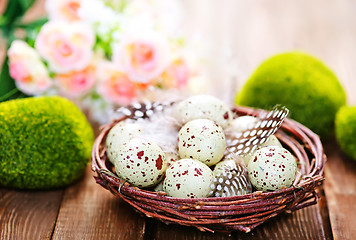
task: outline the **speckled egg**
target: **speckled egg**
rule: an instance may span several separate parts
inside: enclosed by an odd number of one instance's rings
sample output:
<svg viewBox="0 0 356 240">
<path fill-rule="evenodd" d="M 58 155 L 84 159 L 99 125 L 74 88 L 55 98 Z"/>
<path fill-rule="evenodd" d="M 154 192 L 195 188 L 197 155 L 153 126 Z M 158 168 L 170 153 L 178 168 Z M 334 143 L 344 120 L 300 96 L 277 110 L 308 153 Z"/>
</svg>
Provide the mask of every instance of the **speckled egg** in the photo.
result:
<svg viewBox="0 0 356 240">
<path fill-rule="evenodd" d="M 259 119 L 255 117 L 251 116 L 240 116 L 242 117 L 238 117 L 232 120 L 229 127 L 229 130 L 235 132 L 242 132 L 250 128 L 256 124 Z"/>
<path fill-rule="evenodd" d="M 167 167 L 167 163 L 165 155 L 161 148 L 156 144 L 152 142 L 138 138 L 133 138 L 127 142 L 122 144 L 118 151 L 117 155 L 114 155 L 114 163 L 116 172 L 119 177 L 138 187 L 147 187 L 152 186 L 158 183 L 161 179 L 165 172 Z"/>
<path fill-rule="evenodd" d="M 297 165 L 295 157 L 286 149 L 281 147 L 275 146 L 267 146 L 257 150 L 250 161 L 248 167 L 248 175 L 252 184 L 257 190 L 261 190 L 265 192 L 278 190 L 284 188 L 290 187 L 295 179 L 297 170 Z"/>
<path fill-rule="evenodd" d="M 210 186 L 214 178 L 214 175 L 211 169 L 200 161 L 192 159 L 181 159 L 169 167 L 166 172 L 166 176 L 164 180 L 163 187 L 164 191 L 170 196 L 180 198 L 202 198 L 207 197 L 210 191 Z"/>
<path fill-rule="evenodd" d="M 114 155 L 117 155 L 120 145 L 129 140 L 142 134 L 143 131 L 139 125 L 133 123 L 129 123 L 124 121 L 120 121 L 122 122 L 117 123 L 109 132 L 106 139 L 106 153 L 109 160 L 113 163 Z"/>
<path fill-rule="evenodd" d="M 180 102 L 175 108 L 175 112 L 176 118 L 181 124 L 185 124 L 189 121 L 196 119 L 208 119 L 213 121 L 218 124 L 223 128 L 227 127 L 232 119 L 233 115 L 230 109 L 225 103 L 218 99 L 212 96 L 208 95 L 198 95 L 186 99 Z"/>
<path fill-rule="evenodd" d="M 261 144 L 258 148 L 258 149 L 263 147 L 270 146 L 277 146 L 282 147 L 281 143 L 275 135 L 270 135 L 267 140 L 267 141 Z M 248 166 L 250 160 L 254 154 L 257 149 L 256 150 L 242 157 L 244 160 L 246 166 Z"/>
<path fill-rule="evenodd" d="M 226 141 L 224 132 L 222 128 L 218 125 L 212 121 L 207 119 L 197 119 L 191 121 L 187 123 L 181 128 L 179 132 L 178 145 L 178 151 L 181 158 L 190 158 L 198 160 L 204 163 L 209 166 L 213 165 L 220 161 L 224 154 L 226 147 Z"/>
</svg>

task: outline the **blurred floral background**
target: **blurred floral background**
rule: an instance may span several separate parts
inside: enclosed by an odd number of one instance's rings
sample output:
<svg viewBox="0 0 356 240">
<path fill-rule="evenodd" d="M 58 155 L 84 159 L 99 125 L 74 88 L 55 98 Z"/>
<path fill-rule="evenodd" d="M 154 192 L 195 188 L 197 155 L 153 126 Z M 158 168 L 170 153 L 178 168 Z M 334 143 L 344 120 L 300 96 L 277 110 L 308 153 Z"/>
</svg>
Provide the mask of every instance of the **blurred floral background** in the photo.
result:
<svg viewBox="0 0 356 240">
<path fill-rule="evenodd" d="M 212 0 L 165 0 L 134 1 L 122 0 L 66 0 L 62 1 L 50 0 L 4 1 L 0 3 L 2 39 L 1 60 L 5 61 L 1 73 L 0 90 L 1 100 L 27 95 L 48 95 L 59 94 L 72 100 L 84 109 L 88 110 L 97 121 L 107 122 L 113 108 L 138 100 L 163 100 L 196 93 L 209 93 L 231 103 L 234 95 L 242 86 L 256 67 L 269 56 L 285 51 L 297 49 L 305 51 L 321 59 L 336 73 L 348 94 L 349 102 L 356 102 L 356 96 L 352 92 L 356 84 L 352 78 L 355 74 L 354 62 L 356 54 L 355 41 L 356 30 L 352 23 L 356 7 L 354 1 L 306 1 L 245 1 L 224 0 L 218 3 Z"/>
<path fill-rule="evenodd" d="M 8 45 L 7 55 L 2 73 L 2 82 L 11 82 L 10 77 L 14 80 L 15 86 L 4 86 L 4 100 L 12 97 L 19 93 L 29 95 L 59 95 L 68 98 L 88 112 L 89 116 L 100 123 L 109 122 L 111 111 L 118 107 L 127 105 L 136 101 L 149 100 L 162 101 L 186 94 L 204 86 L 204 73 L 201 67 L 203 58 L 199 53 L 198 42 L 185 37 L 181 29 L 183 17 L 181 2 L 175 0 L 163 1 L 138 1 L 68 0 L 63 1 L 47 0 L 43 3 L 46 17 L 25 23 L 21 19 L 22 15 L 30 5 L 32 1 L 9 1 L 2 17 L 2 31 Z M 18 28 L 23 30 L 23 37 L 17 35 Z"/>
</svg>

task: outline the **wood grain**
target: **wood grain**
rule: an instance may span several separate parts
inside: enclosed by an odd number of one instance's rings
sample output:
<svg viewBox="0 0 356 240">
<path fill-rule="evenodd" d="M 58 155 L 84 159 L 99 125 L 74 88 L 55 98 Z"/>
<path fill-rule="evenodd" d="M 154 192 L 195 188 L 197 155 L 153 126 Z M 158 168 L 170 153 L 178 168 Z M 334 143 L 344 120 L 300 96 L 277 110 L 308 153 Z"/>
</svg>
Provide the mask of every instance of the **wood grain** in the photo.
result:
<svg viewBox="0 0 356 240">
<path fill-rule="evenodd" d="M 297 211 L 291 214 L 283 214 L 275 219 L 271 221 L 267 224 L 256 229 L 256 230 L 251 237 L 251 239 L 331 239 L 330 236 L 331 236 L 330 229 L 326 230 L 323 227 L 323 219 L 321 215 L 319 210 L 319 206 L 315 205 L 310 207 Z"/>
<path fill-rule="evenodd" d="M 325 171 L 326 181 L 325 193 L 327 200 L 332 230 L 334 239 L 356 239 L 356 233 L 355 229 L 356 223 L 356 206 L 355 208 L 356 200 L 356 162 L 344 155 L 339 149 L 336 143 L 331 142 L 326 146 L 328 159 Z"/>
<path fill-rule="evenodd" d="M 324 229 L 323 221 L 325 221 L 321 215 L 319 210 L 319 206 L 316 205 L 303 209 L 290 214 L 283 214 L 258 227 L 250 233 L 246 234 L 241 232 L 235 232 L 229 235 L 218 233 L 213 233 L 201 232 L 195 228 L 172 225 L 165 225 L 165 224 L 155 220 L 151 220 L 148 224 L 150 227 L 148 232 L 146 232 L 148 239 L 163 240 L 167 239 L 174 240 L 189 239 L 200 240 L 204 239 L 208 240 L 223 239 L 286 239 L 331 239 L 331 235 L 330 228 Z"/>
<path fill-rule="evenodd" d="M 219 233 L 202 232 L 197 229 L 193 227 L 189 227 L 178 225 L 170 224 L 172 225 L 167 225 L 157 220 L 149 219 L 147 225 L 147 230 L 145 236 L 145 240 L 153 239 L 158 240 L 167 240 L 165 239 L 174 240 L 179 240 L 183 239 L 198 240 L 204 239 L 208 240 L 210 239 L 219 240 L 223 240 L 233 239 L 231 235 Z"/>
<path fill-rule="evenodd" d="M 8 240 L 13 239 L 13 240 L 24 239 L 32 240 L 33 239 L 50 239 L 53 231 L 60 206 L 63 193 L 63 190 L 43 191 L 23 191 L 0 189 L 0 239 Z"/>
<path fill-rule="evenodd" d="M 81 181 L 66 189 L 63 199 L 56 226 L 53 235 L 53 239 L 115 239 L 143 239 L 145 227 L 145 219 L 138 214 L 129 206 L 119 198 L 115 197 L 110 193 L 97 184 L 93 178 L 93 174 L 88 167 L 85 177 Z"/>
</svg>

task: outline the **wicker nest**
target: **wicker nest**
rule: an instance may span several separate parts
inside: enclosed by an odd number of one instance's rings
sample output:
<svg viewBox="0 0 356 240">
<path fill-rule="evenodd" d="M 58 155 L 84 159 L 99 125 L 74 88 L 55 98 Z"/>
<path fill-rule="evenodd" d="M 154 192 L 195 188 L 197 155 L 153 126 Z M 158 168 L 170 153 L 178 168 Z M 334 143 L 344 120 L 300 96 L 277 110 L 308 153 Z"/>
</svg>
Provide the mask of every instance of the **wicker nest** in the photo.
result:
<svg viewBox="0 0 356 240">
<path fill-rule="evenodd" d="M 292 187 L 276 191 L 266 193 L 258 191 L 242 196 L 224 197 L 215 197 L 194 199 L 176 198 L 167 196 L 162 192 L 156 192 L 145 190 L 132 186 L 128 183 L 118 179 L 114 173 L 113 166 L 107 159 L 105 151 L 105 139 L 110 129 L 119 121 L 127 118 L 123 117 L 115 122 L 102 127 L 101 131 L 94 144 L 92 154 L 92 169 L 96 174 L 95 178 L 97 183 L 110 191 L 115 195 L 120 197 L 134 208 L 148 217 L 152 217 L 166 223 L 172 223 L 195 227 L 202 231 L 209 231 L 230 232 L 234 230 L 239 230 L 247 233 L 264 222 L 283 212 L 291 212 L 317 203 L 319 199 L 317 187 L 321 185 L 323 180 L 323 171 L 326 159 L 319 137 L 309 129 L 299 123 L 287 118 L 285 120 L 276 134 L 281 143 L 293 153 L 299 161 L 298 165 L 299 173 Z M 236 115 L 241 116 L 246 115 L 259 116 L 265 111 L 244 107 L 237 107 L 232 110 Z"/>
</svg>

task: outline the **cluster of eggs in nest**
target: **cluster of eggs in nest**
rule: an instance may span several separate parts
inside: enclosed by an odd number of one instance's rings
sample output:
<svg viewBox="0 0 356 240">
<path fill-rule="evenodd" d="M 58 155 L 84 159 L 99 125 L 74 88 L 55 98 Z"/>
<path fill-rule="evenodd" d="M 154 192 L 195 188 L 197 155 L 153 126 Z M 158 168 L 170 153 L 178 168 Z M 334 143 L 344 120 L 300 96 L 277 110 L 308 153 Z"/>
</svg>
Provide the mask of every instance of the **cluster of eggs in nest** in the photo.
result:
<svg viewBox="0 0 356 240">
<path fill-rule="evenodd" d="M 131 108 L 124 108 L 122 112 L 129 117 L 130 121 L 119 121 L 109 132 L 106 139 L 106 153 L 108 158 L 113 164 L 118 177 L 138 187 L 154 189 L 156 191 L 163 191 L 170 196 L 180 198 L 224 197 L 248 194 L 255 190 L 270 191 L 291 187 L 296 176 L 297 168 L 296 159 L 288 150 L 284 148 L 274 134 L 281 125 L 288 113 L 288 109 L 282 108 L 275 109 L 260 117 L 246 116 L 235 116 L 228 106 L 215 97 L 207 95 L 194 96 L 173 104 L 162 105 L 149 103 L 145 106 L 141 104 Z M 150 123 L 138 120 L 143 117 L 150 118 L 157 109 L 164 118 L 174 127 L 170 134 L 164 133 L 160 135 L 160 141 L 156 142 L 146 133 Z M 158 123 L 159 126 L 151 127 L 158 132 L 165 128 L 164 124 Z M 172 135 L 176 143 L 165 139 L 165 135 Z M 171 145 L 169 151 L 165 145 Z M 169 113 L 165 112 L 164 108 L 169 109 Z"/>
</svg>

